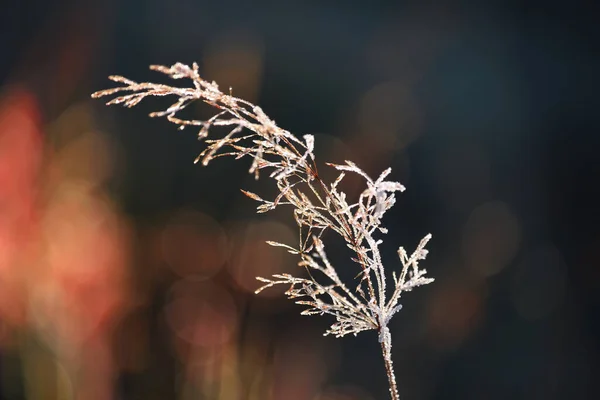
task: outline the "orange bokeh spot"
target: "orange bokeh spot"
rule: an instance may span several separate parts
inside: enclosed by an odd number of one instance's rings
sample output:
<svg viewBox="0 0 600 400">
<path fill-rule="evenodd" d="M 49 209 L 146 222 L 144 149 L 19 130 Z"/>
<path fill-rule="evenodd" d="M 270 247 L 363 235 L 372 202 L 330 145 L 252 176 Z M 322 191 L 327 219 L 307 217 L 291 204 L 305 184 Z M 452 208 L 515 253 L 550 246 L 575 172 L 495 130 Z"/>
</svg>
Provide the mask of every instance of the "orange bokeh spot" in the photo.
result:
<svg viewBox="0 0 600 400">
<path fill-rule="evenodd" d="M 237 310 L 231 294 L 226 290 L 208 281 L 195 281 L 187 279 L 177 282 L 173 287 L 171 293 L 171 300 L 165 309 L 167 322 L 177 337 L 194 346 L 218 346 L 230 341 L 237 327 Z"/>
<path fill-rule="evenodd" d="M 25 306 L 23 296 L 25 288 L 23 268 L 29 265 L 33 256 L 32 239 L 35 234 L 37 191 L 37 179 L 42 159 L 43 147 L 42 135 L 40 129 L 40 115 L 36 98 L 24 88 L 15 87 L 5 92 L 0 101 L 0 318 L 4 318 L 12 324 L 23 323 Z"/>
</svg>

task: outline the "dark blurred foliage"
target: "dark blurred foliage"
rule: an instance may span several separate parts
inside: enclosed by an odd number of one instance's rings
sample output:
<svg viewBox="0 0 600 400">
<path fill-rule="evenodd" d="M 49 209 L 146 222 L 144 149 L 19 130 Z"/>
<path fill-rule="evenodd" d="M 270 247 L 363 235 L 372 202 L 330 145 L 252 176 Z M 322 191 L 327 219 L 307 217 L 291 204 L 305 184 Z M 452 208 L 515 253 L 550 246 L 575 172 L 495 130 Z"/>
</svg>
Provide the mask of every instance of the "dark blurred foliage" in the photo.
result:
<svg viewBox="0 0 600 400">
<path fill-rule="evenodd" d="M 164 79 L 146 66 L 198 61 L 205 77 L 260 105 L 281 126 L 297 134 L 315 133 L 320 161 L 353 160 L 374 176 L 388 166 L 408 190 L 388 215 L 384 251 L 390 269 L 396 267 L 395 249 L 401 244 L 411 249 L 426 232 L 434 233 L 426 266 L 436 282 L 404 297 L 404 307 L 391 324 L 399 389 L 403 399 L 591 399 L 600 397 L 600 191 L 596 187 L 600 177 L 598 9 L 589 2 L 440 2 L 280 1 L 120 0 L 91 1 L 7 0 L 0 17 L 0 399 L 384 399 L 387 383 L 375 332 L 339 339 L 321 337 L 329 319 L 304 317 L 276 291 L 254 297 L 255 276 L 295 269 L 294 259 L 263 244 L 267 238 L 294 243 L 296 231 L 290 213 L 256 216 L 253 203 L 238 192 L 241 187 L 267 196 L 275 190 L 267 179 L 256 182 L 246 174 L 244 161 L 221 160 L 206 168 L 191 163 L 202 147 L 191 131 L 178 132 L 169 122 L 147 119 L 147 113 L 167 104 L 160 100 L 131 110 L 105 107 L 88 94 L 111 85 L 106 76 L 117 73 L 138 81 Z M 332 243 L 332 259 L 343 270 L 347 254 Z M 210 111 L 199 106 L 194 112 L 205 118 Z"/>
</svg>

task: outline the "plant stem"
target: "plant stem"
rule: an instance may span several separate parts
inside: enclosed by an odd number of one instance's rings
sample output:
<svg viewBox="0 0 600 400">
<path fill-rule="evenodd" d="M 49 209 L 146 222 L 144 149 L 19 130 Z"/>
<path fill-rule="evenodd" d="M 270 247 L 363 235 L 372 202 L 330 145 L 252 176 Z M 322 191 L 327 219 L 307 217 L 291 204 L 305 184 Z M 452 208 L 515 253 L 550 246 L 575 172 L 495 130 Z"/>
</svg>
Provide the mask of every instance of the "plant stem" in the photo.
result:
<svg viewBox="0 0 600 400">
<path fill-rule="evenodd" d="M 393 363 L 391 357 L 391 335 L 387 327 L 382 327 L 380 333 L 380 342 L 385 365 L 386 373 L 388 378 L 390 394 L 392 400 L 398 400 L 400 399 L 397 388 L 395 375 L 393 367 Z"/>
</svg>

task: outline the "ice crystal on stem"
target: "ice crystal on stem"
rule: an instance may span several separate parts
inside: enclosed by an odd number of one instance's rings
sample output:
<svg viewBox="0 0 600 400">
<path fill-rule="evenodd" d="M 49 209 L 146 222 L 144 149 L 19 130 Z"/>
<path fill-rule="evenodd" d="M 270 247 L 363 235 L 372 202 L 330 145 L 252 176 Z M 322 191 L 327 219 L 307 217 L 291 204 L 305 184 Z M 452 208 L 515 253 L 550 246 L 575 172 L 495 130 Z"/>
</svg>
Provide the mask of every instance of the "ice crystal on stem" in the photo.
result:
<svg viewBox="0 0 600 400">
<path fill-rule="evenodd" d="M 410 255 L 402 246 L 398 251 L 401 264 L 398 272 L 392 271 L 393 289 L 386 288 L 386 273 L 379 250 L 382 240 L 375 237 L 388 231 L 381 225 L 383 216 L 395 204 L 395 193 L 406 190 L 400 183 L 386 180 L 392 170 L 388 168 L 374 180 L 350 160 L 343 165 L 327 164 L 341 172 L 333 183 L 325 183 L 319 175 L 315 161 L 313 135 L 304 135 L 301 139 L 281 128 L 258 107 L 244 100 L 221 92 L 216 82 L 208 82 L 200 77 L 197 64 L 190 66 L 178 63 L 171 66 L 150 66 L 173 79 L 190 79 L 193 85 L 189 87 L 179 87 L 154 83 L 139 83 L 120 76 L 111 76 L 110 80 L 124 85 L 94 93 L 93 98 L 120 94 L 107 103 L 133 107 L 149 96 L 175 96 L 178 100 L 165 110 L 151 113 L 150 117 L 164 117 L 182 129 L 191 126 L 199 128 L 198 138 L 204 140 L 207 146 L 196 159 L 206 165 L 215 158 L 225 156 L 238 158 L 248 157 L 252 159 L 249 171 L 258 179 L 261 171 L 266 170 L 276 183 L 279 193 L 274 200 L 266 200 L 251 192 L 241 191 L 247 196 L 260 203 L 256 212 L 266 212 L 281 206 L 291 206 L 300 232 L 298 246 L 268 241 L 270 245 L 283 247 L 300 257 L 299 265 L 308 271 L 308 278 L 296 277 L 289 274 L 276 274 L 269 278 L 257 277 L 264 284 L 256 293 L 278 284 L 290 285 L 285 295 L 297 303 L 309 307 L 302 311 L 302 315 L 329 314 L 335 318 L 335 322 L 324 334 L 339 337 L 368 330 L 378 331 L 392 398 L 399 399 L 391 357 L 391 336 L 388 326 L 390 320 L 401 307 L 399 301 L 402 293 L 433 281 L 419 265 L 428 252 L 425 248 L 432 235 L 426 235 Z M 351 260 L 359 266 L 358 282 L 352 290 L 339 277 L 337 272 L 340 267 L 334 267 L 327 257 L 322 237 L 323 232 L 329 229 L 340 235 L 355 255 Z M 198 99 L 216 108 L 218 112 L 207 121 L 179 118 L 178 113 Z M 358 174 L 366 183 L 366 187 L 355 202 L 349 202 L 348 196 L 337 188 L 347 173 Z M 220 138 L 208 138 L 211 127 L 229 127 L 229 132 Z"/>
</svg>

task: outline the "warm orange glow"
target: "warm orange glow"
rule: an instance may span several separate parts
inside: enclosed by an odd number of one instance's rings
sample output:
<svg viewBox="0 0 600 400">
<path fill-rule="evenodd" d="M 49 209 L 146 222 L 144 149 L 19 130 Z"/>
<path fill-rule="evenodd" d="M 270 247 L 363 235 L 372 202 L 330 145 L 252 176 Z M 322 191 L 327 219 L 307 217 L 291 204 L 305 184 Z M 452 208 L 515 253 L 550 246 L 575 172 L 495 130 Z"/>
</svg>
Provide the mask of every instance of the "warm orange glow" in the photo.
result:
<svg viewBox="0 0 600 400">
<path fill-rule="evenodd" d="M 42 136 L 39 125 L 40 119 L 37 102 L 34 96 L 25 89 L 16 87 L 6 90 L 1 97 L 0 106 L 0 319 L 7 319 L 11 324 L 23 322 L 26 305 L 24 295 L 28 270 L 32 261 L 35 233 L 37 221 L 36 208 L 38 186 L 37 181 L 39 169 L 42 159 Z"/>
</svg>

